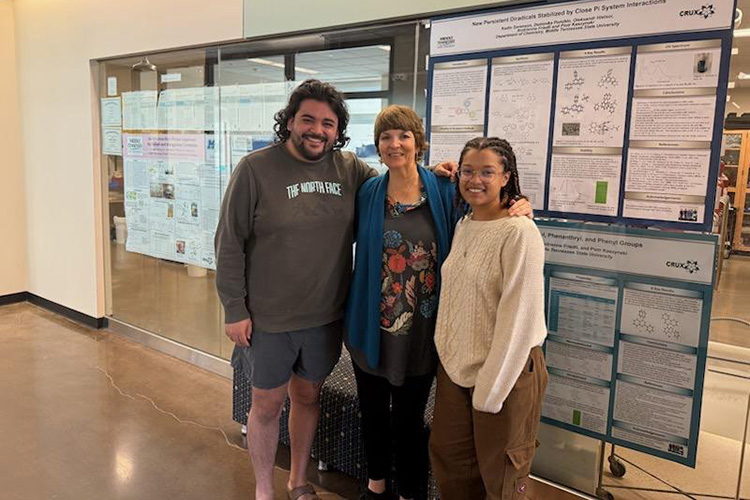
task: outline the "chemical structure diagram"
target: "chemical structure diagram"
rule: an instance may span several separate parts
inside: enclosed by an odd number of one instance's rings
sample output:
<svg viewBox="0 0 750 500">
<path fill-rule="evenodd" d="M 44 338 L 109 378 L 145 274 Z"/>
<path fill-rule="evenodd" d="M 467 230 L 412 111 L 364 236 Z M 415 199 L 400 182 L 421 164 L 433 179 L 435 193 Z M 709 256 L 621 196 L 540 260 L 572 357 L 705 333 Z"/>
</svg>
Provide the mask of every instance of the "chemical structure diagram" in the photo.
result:
<svg viewBox="0 0 750 500">
<path fill-rule="evenodd" d="M 564 87 L 566 91 L 570 91 L 574 88 L 580 89 L 585 83 L 585 79 L 578 74 L 577 70 L 573 70 L 573 79 L 565 84 Z"/>
<path fill-rule="evenodd" d="M 545 85 L 550 83 L 550 79 L 547 77 L 535 78 L 529 79 L 522 77 L 520 78 L 512 77 L 503 81 L 504 86 L 511 87 L 524 87 L 540 85 Z"/>
<path fill-rule="evenodd" d="M 589 125 L 589 133 L 601 136 L 612 134 L 620 129 L 620 125 L 614 125 L 611 121 L 607 120 L 602 122 L 591 122 Z"/>
<path fill-rule="evenodd" d="M 679 339 L 680 335 L 680 322 L 676 318 L 672 318 L 670 314 L 665 312 L 662 316 L 664 334 L 668 337 L 674 339 Z"/>
<path fill-rule="evenodd" d="M 645 310 L 641 309 L 638 312 L 638 317 L 633 320 L 633 324 L 638 330 L 642 332 L 653 333 L 654 329 L 654 325 L 650 323 L 646 320 L 647 314 Z"/>
<path fill-rule="evenodd" d="M 507 93 L 502 93 L 499 98 L 500 102 L 517 102 L 525 100 L 529 102 L 535 102 L 537 98 L 535 94 L 529 94 L 524 97 L 523 95 L 515 95 L 511 96 Z"/>
<path fill-rule="evenodd" d="M 523 135 L 525 135 L 531 130 L 535 127 L 534 123 L 528 122 L 518 124 L 514 123 L 507 123 L 502 127 L 504 133 L 509 135 L 518 132 Z M 518 156 L 518 151 L 516 151 L 516 156 Z"/>
<path fill-rule="evenodd" d="M 680 339 L 680 323 L 678 319 L 672 317 L 670 313 L 664 312 L 661 317 L 662 321 L 662 333 L 668 338 L 676 340 Z M 654 325 L 648 321 L 646 309 L 639 309 L 636 319 L 633 319 L 632 323 L 635 328 L 641 332 L 650 333 L 654 333 L 655 329 Z"/>
<path fill-rule="evenodd" d="M 449 109 L 455 118 L 462 115 L 468 115 L 469 118 L 472 119 L 476 118 L 477 112 L 475 109 L 472 109 L 472 98 L 466 98 L 463 102 L 463 106 L 454 106 Z"/>
<path fill-rule="evenodd" d="M 617 87 L 619 83 L 617 79 L 613 74 L 613 70 L 609 69 L 606 74 L 601 77 L 598 82 L 598 86 L 602 88 L 611 87 Z"/>
<path fill-rule="evenodd" d="M 612 94 L 608 92 L 604 94 L 602 100 L 594 104 L 594 111 L 603 111 L 607 112 L 611 115 L 615 113 L 617 106 L 617 101 L 612 98 Z"/>
<path fill-rule="evenodd" d="M 583 95 L 576 94 L 573 98 L 573 104 L 568 105 L 561 108 L 560 112 L 565 115 L 577 115 L 582 113 L 585 109 L 583 103 L 588 102 L 589 96 L 585 94 Z"/>
</svg>

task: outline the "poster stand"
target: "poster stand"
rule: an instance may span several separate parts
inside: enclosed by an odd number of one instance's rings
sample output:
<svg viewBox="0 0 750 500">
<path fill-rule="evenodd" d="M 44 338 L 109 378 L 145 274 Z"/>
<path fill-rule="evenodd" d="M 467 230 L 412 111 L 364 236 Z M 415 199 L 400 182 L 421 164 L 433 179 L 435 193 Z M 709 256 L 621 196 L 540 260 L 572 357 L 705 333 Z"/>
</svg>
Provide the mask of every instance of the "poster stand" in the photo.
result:
<svg viewBox="0 0 750 500">
<path fill-rule="evenodd" d="M 600 459 L 597 482 L 596 493 L 597 498 L 604 500 L 616 500 L 615 495 L 608 489 L 617 489 L 648 492 L 653 493 L 662 493 L 672 495 L 678 494 L 686 498 L 695 499 L 695 496 L 740 500 L 745 454 L 748 437 L 748 426 L 750 422 L 750 393 L 748 395 L 744 421 L 743 436 L 741 443 L 739 463 L 735 496 L 723 496 L 708 492 L 687 492 L 672 484 L 616 453 L 616 445 L 611 443 L 610 454 L 606 457 L 606 441 L 600 441 Z M 603 484 L 605 461 L 605 455 L 612 476 L 616 478 L 624 477 L 627 472 L 626 464 L 633 467 L 667 486 L 670 489 L 662 489 L 626 486 L 614 484 Z M 712 317 L 711 322 L 724 321 L 737 322 L 750 328 L 750 322 L 739 318 L 727 317 Z"/>
</svg>

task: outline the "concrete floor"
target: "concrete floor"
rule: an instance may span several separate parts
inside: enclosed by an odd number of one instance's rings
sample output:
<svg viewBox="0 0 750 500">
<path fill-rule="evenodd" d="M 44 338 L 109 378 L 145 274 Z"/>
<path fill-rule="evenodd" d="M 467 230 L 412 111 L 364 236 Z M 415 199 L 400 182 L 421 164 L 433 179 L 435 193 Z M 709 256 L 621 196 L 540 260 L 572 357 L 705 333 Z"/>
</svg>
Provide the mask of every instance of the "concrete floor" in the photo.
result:
<svg viewBox="0 0 750 500">
<path fill-rule="evenodd" d="M 736 317 L 750 321 L 750 256 L 733 255 L 725 260 L 719 285 L 714 294 L 712 310 L 712 317 Z M 750 348 L 750 328 L 739 323 L 723 321 L 713 321 L 711 329 L 710 340 L 739 347 Z"/>
<path fill-rule="evenodd" d="M 0 497 L 4 500 L 165 499 L 228 500 L 253 498 L 254 481 L 238 425 L 231 420 L 231 381 L 131 342 L 107 331 L 95 331 L 26 303 L 0 307 L 0 401 Z M 357 498 L 357 483 L 337 473 L 319 473 L 311 468 L 308 479 L 348 498 Z M 536 482 L 530 489 L 530 500 L 568 500 L 571 496 Z M 289 474 L 280 467 L 276 471 L 277 498 L 285 499 L 285 484 Z M 278 464 L 288 463 L 288 450 L 280 449 Z M 325 499 L 343 498 L 326 491 L 319 495 Z"/>
<path fill-rule="evenodd" d="M 0 401 L 0 497 L 5 500 L 70 499 L 251 499 L 254 483 L 239 427 L 231 419 L 231 381 L 107 333 L 94 331 L 27 304 L 18 304 L 0 308 Z M 285 484 L 288 474 L 279 468 L 276 472 L 277 498 L 285 498 Z M 329 492 L 323 498 L 341 498 Z"/>
</svg>

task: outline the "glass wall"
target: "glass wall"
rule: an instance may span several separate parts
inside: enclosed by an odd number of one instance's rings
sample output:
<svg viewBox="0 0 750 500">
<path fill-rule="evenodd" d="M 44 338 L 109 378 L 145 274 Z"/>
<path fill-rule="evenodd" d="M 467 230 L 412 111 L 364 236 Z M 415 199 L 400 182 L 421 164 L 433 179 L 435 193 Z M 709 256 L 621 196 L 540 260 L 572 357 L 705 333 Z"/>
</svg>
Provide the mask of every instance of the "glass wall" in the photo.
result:
<svg viewBox="0 0 750 500">
<path fill-rule="evenodd" d="M 230 358 L 232 345 L 223 334 L 223 312 L 215 289 L 213 243 L 221 202 L 231 171 L 243 156 L 273 142 L 274 114 L 285 106 L 289 94 L 297 84 L 311 77 L 332 83 L 346 95 L 351 117 L 348 133 L 352 139 L 346 148 L 379 168 L 373 137 L 374 118 L 382 108 L 392 103 L 411 105 L 424 115 L 428 32 L 421 24 L 408 23 L 390 26 L 148 54 L 100 61 L 99 74 L 104 177 L 107 181 L 106 213 L 111 235 L 107 248 L 108 276 L 108 313 L 113 318 L 217 357 Z"/>
</svg>

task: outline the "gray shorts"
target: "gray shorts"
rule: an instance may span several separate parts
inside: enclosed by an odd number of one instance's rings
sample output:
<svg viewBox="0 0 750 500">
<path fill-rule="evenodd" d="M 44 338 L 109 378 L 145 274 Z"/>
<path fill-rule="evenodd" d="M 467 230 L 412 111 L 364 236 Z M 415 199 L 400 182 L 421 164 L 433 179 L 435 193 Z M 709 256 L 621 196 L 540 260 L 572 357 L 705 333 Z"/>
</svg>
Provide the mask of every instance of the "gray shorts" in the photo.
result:
<svg viewBox="0 0 750 500">
<path fill-rule="evenodd" d="M 292 373 L 311 382 L 322 382 L 332 371 L 339 359 L 342 345 L 343 320 L 338 320 L 327 325 L 289 332 L 274 332 L 252 331 L 250 347 L 235 347 L 232 357 L 232 366 L 242 369 L 253 387 L 261 389 L 272 389 L 282 386 L 290 380 Z"/>
</svg>

